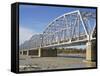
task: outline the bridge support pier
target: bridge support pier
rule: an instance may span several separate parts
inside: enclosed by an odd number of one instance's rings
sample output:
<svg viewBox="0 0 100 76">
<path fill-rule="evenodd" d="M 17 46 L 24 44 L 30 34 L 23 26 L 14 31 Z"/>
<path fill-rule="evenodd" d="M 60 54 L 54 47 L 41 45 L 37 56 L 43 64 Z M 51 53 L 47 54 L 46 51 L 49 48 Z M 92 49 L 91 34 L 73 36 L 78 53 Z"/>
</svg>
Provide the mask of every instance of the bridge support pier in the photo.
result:
<svg viewBox="0 0 100 76">
<path fill-rule="evenodd" d="M 97 48 L 92 46 L 96 44 L 93 44 L 93 43 L 89 41 L 89 42 L 86 43 L 86 61 L 95 61 L 96 59 L 96 50 L 94 49 Z"/>
<path fill-rule="evenodd" d="M 29 51 L 27 49 L 27 56 L 29 56 Z"/>
<path fill-rule="evenodd" d="M 38 56 L 41 57 L 41 48 L 39 48 L 38 51 Z"/>
<path fill-rule="evenodd" d="M 25 51 L 22 51 L 22 55 L 24 55 L 23 52 Z"/>
</svg>

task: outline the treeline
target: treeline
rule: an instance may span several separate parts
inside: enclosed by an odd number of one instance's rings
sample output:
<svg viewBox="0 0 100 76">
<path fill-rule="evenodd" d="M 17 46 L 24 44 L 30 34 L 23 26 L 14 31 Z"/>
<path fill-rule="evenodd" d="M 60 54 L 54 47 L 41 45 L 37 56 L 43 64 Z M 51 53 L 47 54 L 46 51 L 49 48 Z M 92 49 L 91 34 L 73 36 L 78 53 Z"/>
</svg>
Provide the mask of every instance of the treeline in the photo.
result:
<svg viewBox="0 0 100 76">
<path fill-rule="evenodd" d="M 86 49 L 82 49 L 72 48 L 65 48 L 67 49 L 63 48 L 61 49 L 57 49 L 57 53 L 60 54 L 60 53 L 71 54 L 76 54 L 80 53 L 85 54 L 86 53 Z"/>
</svg>

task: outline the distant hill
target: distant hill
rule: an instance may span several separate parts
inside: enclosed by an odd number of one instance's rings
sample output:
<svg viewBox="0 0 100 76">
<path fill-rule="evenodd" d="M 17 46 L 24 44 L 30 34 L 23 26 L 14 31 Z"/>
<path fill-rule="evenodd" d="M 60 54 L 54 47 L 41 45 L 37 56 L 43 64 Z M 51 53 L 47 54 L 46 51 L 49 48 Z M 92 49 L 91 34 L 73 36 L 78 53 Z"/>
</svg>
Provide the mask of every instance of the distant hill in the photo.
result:
<svg viewBox="0 0 100 76">
<path fill-rule="evenodd" d="M 26 41 L 18 47 L 20 48 L 18 49 L 22 50 L 32 48 L 39 47 L 41 43 L 41 39 L 39 38 L 41 38 L 41 34 L 36 34 L 38 35 L 33 35 L 30 39 Z"/>
</svg>

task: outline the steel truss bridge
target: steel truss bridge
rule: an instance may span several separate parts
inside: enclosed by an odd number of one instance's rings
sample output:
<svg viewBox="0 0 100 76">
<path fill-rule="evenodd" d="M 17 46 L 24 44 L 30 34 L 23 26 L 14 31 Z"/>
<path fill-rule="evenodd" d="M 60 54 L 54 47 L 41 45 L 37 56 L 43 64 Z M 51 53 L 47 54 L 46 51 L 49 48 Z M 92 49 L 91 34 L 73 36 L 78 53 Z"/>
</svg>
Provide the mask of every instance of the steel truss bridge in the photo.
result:
<svg viewBox="0 0 100 76">
<path fill-rule="evenodd" d="M 26 49 L 28 50 L 40 48 L 56 47 L 63 46 L 70 46 L 74 44 L 76 45 L 84 43 L 87 44 L 85 43 L 90 42 L 96 39 L 96 13 L 84 11 L 75 10 L 77 11 L 71 11 L 73 12 L 66 13 L 56 18 L 51 22 L 50 22 L 44 30 L 42 34 L 40 34 L 40 36 L 39 40 L 35 39 L 34 40 L 35 42 L 33 48 Z"/>
</svg>

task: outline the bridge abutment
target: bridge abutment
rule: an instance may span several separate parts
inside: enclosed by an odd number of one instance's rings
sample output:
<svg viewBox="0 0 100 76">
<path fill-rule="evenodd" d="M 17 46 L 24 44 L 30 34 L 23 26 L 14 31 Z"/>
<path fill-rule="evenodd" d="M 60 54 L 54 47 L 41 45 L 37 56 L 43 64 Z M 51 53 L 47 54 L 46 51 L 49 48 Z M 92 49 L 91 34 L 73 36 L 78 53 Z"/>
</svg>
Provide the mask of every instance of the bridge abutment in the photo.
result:
<svg viewBox="0 0 100 76">
<path fill-rule="evenodd" d="M 97 48 L 92 46 L 96 44 L 93 44 L 93 43 L 89 41 L 89 42 L 86 43 L 86 61 L 96 61 L 96 51 L 95 48 Z"/>
</svg>

